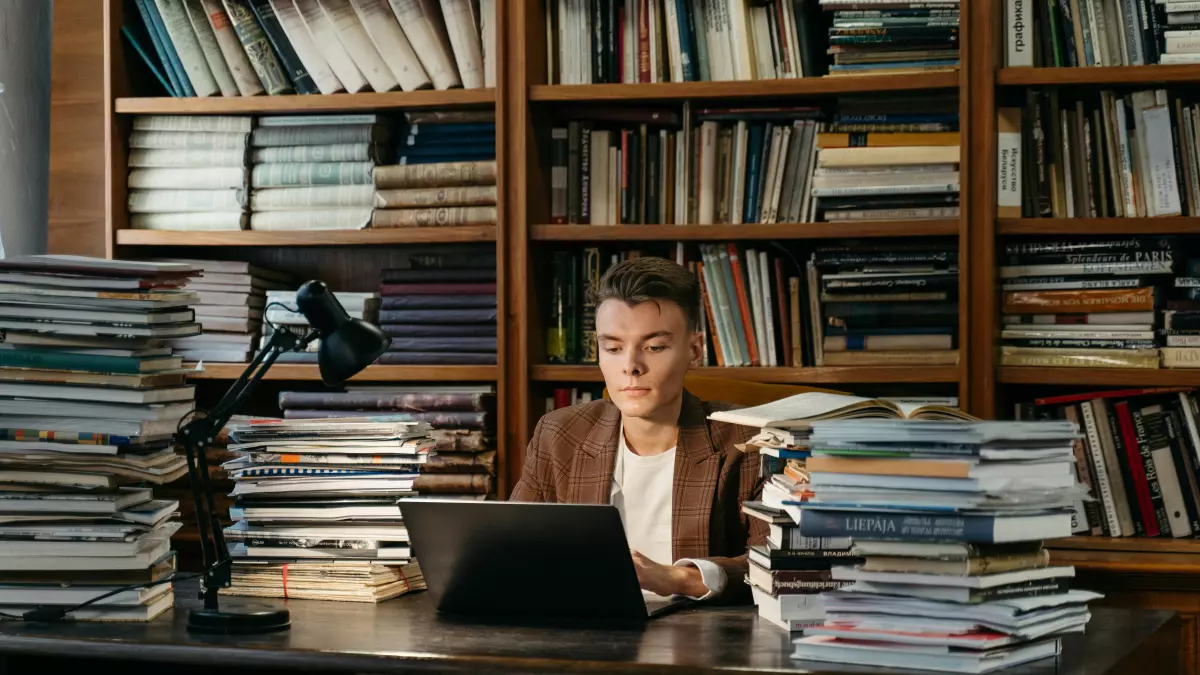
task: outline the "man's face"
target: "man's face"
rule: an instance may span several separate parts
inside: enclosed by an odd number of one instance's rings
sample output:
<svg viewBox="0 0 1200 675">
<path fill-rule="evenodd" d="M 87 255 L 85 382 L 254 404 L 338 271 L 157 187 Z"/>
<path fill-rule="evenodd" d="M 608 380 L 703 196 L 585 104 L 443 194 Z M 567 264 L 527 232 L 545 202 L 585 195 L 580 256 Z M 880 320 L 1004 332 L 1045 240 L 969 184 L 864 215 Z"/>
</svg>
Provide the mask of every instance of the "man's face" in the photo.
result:
<svg viewBox="0 0 1200 675">
<path fill-rule="evenodd" d="M 676 401 L 681 394 L 686 371 L 702 357 L 702 334 L 689 330 L 683 308 L 670 301 L 647 301 L 632 307 L 619 300 L 608 299 L 599 305 L 596 315 L 600 365 L 610 397 L 623 415 L 638 418 L 650 418 Z"/>
</svg>

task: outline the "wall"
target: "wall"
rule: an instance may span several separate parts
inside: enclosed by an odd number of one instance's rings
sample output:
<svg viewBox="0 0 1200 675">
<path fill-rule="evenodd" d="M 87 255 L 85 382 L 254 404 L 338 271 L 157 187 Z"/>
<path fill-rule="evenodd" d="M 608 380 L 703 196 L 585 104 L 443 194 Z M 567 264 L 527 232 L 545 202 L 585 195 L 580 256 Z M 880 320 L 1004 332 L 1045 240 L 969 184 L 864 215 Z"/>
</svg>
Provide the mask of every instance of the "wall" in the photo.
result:
<svg viewBox="0 0 1200 675">
<path fill-rule="evenodd" d="M 50 51 L 51 33 L 51 3 L 47 0 L 1 0 L 0 5 L 0 254 L 17 255 L 44 252 L 46 247 L 47 164 Z"/>
<path fill-rule="evenodd" d="M 103 21 L 105 1 L 100 0 L 54 0 L 51 72 L 49 202 L 49 252 L 104 256 L 104 168 L 104 94 Z"/>
</svg>

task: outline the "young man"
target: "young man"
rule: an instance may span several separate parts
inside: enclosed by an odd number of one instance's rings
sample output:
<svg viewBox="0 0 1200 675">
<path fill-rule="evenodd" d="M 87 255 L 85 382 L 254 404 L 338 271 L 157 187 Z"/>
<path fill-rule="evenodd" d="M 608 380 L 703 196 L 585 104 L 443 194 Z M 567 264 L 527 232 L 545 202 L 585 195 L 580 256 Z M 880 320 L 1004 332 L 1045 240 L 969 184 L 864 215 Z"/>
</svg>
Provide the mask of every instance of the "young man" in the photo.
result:
<svg viewBox="0 0 1200 675">
<path fill-rule="evenodd" d="M 596 316 L 600 365 L 610 398 L 554 411 L 541 418 L 526 452 L 523 474 L 510 499 L 518 501 L 614 504 L 621 515 L 642 589 L 661 596 L 680 595 L 729 603 L 748 602 L 751 594 L 745 581 L 747 545 L 765 542 L 767 525 L 741 514 L 741 503 L 761 496 L 758 459 L 733 447 L 751 437 L 753 429 L 707 421 L 708 414 L 722 406 L 703 403 L 684 390 L 684 374 L 701 360 L 704 338 L 699 331 L 700 293 L 696 277 L 680 265 L 660 258 L 646 257 L 623 262 L 611 268 L 599 282 Z"/>
</svg>

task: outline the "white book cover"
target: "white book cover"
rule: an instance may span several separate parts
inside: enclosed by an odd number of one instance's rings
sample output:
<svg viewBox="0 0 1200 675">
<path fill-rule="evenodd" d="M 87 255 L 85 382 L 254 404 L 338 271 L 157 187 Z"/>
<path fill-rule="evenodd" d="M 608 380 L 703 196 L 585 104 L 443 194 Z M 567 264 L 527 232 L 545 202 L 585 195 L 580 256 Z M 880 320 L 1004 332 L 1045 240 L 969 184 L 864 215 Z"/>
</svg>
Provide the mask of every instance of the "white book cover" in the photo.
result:
<svg viewBox="0 0 1200 675">
<path fill-rule="evenodd" d="M 1117 0 L 1120 5 L 1119 13 L 1124 31 L 1124 38 L 1123 43 L 1126 47 L 1128 54 L 1128 64 L 1133 65 L 1146 65 L 1142 33 L 1138 9 L 1139 0 Z"/>
<path fill-rule="evenodd" d="M 405 34 L 397 22 L 386 0 L 349 0 L 367 34 L 385 63 L 404 91 L 412 91 L 431 86 L 431 81 Z"/>
<path fill-rule="evenodd" d="M 775 170 L 777 166 L 782 127 L 776 125 L 771 131 L 766 151 L 766 162 L 760 179 L 762 186 L 760 193 L 761 197 L 758 206 L 758 213 L 755 214 L 757 223 L 767 223 L 768 203 Z"/>
<path fill-rule="evenodd" d="M 428 0 L 388 0 L 393 12 L 427 74 L 432 81 L 435 89 L 445 90 L 463 83 L 454 64 L 441 22 L 440 12 L 435 3 Z"/>
<path fill-rule="evenodd" d="M 224 8 L 221 0 L 200 0 L 201 6 L 206 15 L 224 59 L 233 77 L 239 92 L 243 96 L 263 95 L 264 91 L 260 81 L 251 64 Z"/>
<path fill-rule="evenodd" d="M 757 252 L 751 249 L 747 249 L 744 254 L 747 279 L 746 290 L 749 296 L 751 315 L 751 322 L 754 333 L 751 337 L 754 342 L 759 358 L 759 365 L 769 365 L 766 343 L 766 327 L 764 318 L 764 309 L 762 303 L 762 290 L 760 286 L 761 276 L 758 266 L 758 257 Z"/>
<path fill-rule="evenodd" d="M 240 93 L 229 66 L 226 62 L 214 32 L 200 0 L 183 0 L 186 12 L 206 61 L 223 97 L 237 97 Z"/>
<path fill-rule="evenodd" d="M 496 88 L 498 50 L 497 45 L 497 30 L 498 18 L 496 11 L 495 0 L 479 0 L 480 31 L 483 51 L 484 69 L 484 87 L 491 88 Z"/>
<path fill-rule="evenodd" d="M 687 135 L 682 131 L 675 131 L 675 172 L 677 179 L 673 187 L 675 195 L 674 205 L 675 209 L 673 216 L 672 224 L 686 224 L 687 216 L 685 187 L 687 182 L 685 178 L 686 158 L 687 150 L 685 140 Z"/>
<path fill-rule="evenodd" d="M 756 79 L 753 34 L 750 25 L 750 18 L 745 0 L 726 0 L 728 8 L 730 54 L 733 74 L 732 79 L 743 81 Z"/>
<path fill-rule="evenodd" d="M 783 7 L 788 54 L 791 66 L 785 76 L 789 78 L 803 78 L 803 65 L 799 45 L 799 37 L 797 24 L 795 16 L 795 5 L 791 3 L 783 3 Z"/>
<path fill-rule="evenodd" d="M 607 177 L 609 173 L 609 162 L 610 136 L 612 132 L 605 130 L 596 130 L 591 132 L 590 138 L 583 141 L 591 144 L 589 172 L 592 178 L 590 182 L 590 224 L 595 225 L 612 225 L 616 219 L 608 212 L 608 181 L 600 177 Z"/>
<path fill-rule="evenodd" d="M 731 56 L 728 33 L 729 29 L 728 12 L 728 6 L 725 0 L 701 0 L 706 3 L 705 8 L 706 34 L 709 54 L 710 78 L 714 81 L 728 81 L 733 80 Z"/>
<path fill-rule="evenodd" d="M 322 94 L 330 94 L 343 91 L 343 86 L 313 40 L 297 7 L 291 0 L 270 0 L 271 5 L 288 40 L 308 73 Z"/>
<path fill-rule="evenodd" d="M 685 82 L 683 66 L 683 55 L 679 30 L 678 17 L 678 4 L 681 0 L 663 0 L 664 16 L 667 42 L 666 59 L 670 82 Z"/>
<path fill-rule="evenodd" d="M 1006 54 L 1006 67 L 1033 67 L 1034 22 L 1033 15 L 1035 11 L 1032 0 L 1006 0 L 1005 18 Z"/>
<path fill-rule="evenodd" d="M 759 258 L 760 286 L 763 295 L 764 321 L 766 328 L 766 341 L 768 349 L 768 366 L 782 366 L 780 356 L 777 352 L 776 346 L 775 309 L 774 303 L 777 301 L 772 284 L 773 275 L 769 255 L 764 251 L 758 253 Z M 779 320 L 787 320 L 786 317 L 781 316 Z"/>
<path fill-rule="evenodd" d="M 463 87 L 467 89 L 484 88 L 484 67 L 483 48 L 476 9 L 471 0 L 440 0 L 444 22 L 457 64 Z"/>
<path fill-rule="evenodd" d="M 1178 189 L 1170 115 L 1168 107 L 1163 104 L 1146 110 L 1143 115 L 1146 126 L 1146 138 L 1147 154 L 1155 215 L 1162 216 L 1181 215 L 1181 203 Z"/>
<path fill-rule="evenodd" d="M 624 0 L 624 13 L 621 18 L 622 24 L 622 82 L 627 84 L 638 83 L 637 65 L 637 4 L 636 0 Z"/>
<path fill-rule="evenodd" d="M 374 91 L 385 92 L 399 88 L 399 82 L 373 44 L 349 0 L 317 0 L 328 20 L 332 23 L 343 46 Z"/>
<path fill-rule="evenodd" d="M 750 9 L 750 27 L 753 37 L 756 79 L 775 79 L 781 76 L 777 73 L 775 56 L 772 43 L 772 36 L 769 15 L 773 8 L 755 6 Z"/>
<path fill-rule="evenodd" d="M 347 93 L 357 93 L 365 90 L 370 86 L 337 36 L 337 30 L 321 8 L 317 0 L 292 0 L 302 18 L 312 40 Z"/>
<path fill-rule="evenodd" d="M 998 142 L 998 153 L 997 194 L 998 204 L 997 213 L 998 217 L 1017 218 L 1021 217 L 1022 201 L 1022 179 L 1021 172 L 1023 164 L 1022 151 L 1021 108 L 1002 108 L 997 112 Z"/>
<path fill-rule="evenodd" d="M 660 67 L 661 59 L 661 53 L 665 46 L 660 44 L 659 39 L 661 34 L 660 25 L 661 15 L 658 10 L 662 6 L 657 2 L 652 2 L 648 4 L 649 48 L 650 83 L 658 83 L 670 80 L 669 72 L 664 73 Z M 588 48 L 580 53 L 585 55 L 590 54 L 590 43 L 585 38 L 584 45 Z M 585 7 L 583 11 L 586 13 L 587 0 L 580 0 Z M 590 71 L 585 62 L 585 70 Z"/>
<path fill-rule="evenodd" d="M 730 223 L 735 224 L 741 224 L 743 220 L 743 212 L 745 193 L 745 172 L 744 168 L 746 164 L 748 137 L 748 123 L 744 120 L 738 120 L 733 139 L 733 185 L 730 197 Z"/>
<path fill-rule="evenodd" d="M 197 96 L 203 97 L 219 95 L 220 91 L 206 60 L 182 0 L 154 0 L 170 39 L 178 55 L 188 79 Z"/>
</svg>

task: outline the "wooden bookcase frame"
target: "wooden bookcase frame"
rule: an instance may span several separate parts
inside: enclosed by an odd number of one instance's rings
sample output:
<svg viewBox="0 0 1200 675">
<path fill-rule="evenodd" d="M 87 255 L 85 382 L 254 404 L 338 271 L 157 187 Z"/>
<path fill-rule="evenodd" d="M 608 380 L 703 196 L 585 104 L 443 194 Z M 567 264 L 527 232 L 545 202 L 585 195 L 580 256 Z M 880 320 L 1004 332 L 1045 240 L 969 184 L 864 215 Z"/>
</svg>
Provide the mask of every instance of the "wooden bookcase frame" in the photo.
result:
<svg viewBox="0 0 1200 675">
<path fill-rule="evenodd" d="M 509 186 L 507 171 L 498 171 L 498 227 L 405 228 L 355 231 L 238 232 L 185 232 L 129 230 L 126 205 L 127 142 L 134 114 L 238 115 L 361 112 L 398 112 L 421 109 L 494 108 L 498 130 L 508 128 L 503 93 L 508 85 L 508 37 L 501 24 L 497 31 L 497 85 L 494 89 L 222 98 L 137 97 L 120 29 L 125 22 L 125 3 L 121 0 L 104 0 L 104 33 L 106 192 L 106 256 L 114 258 L 165 256 L 220 257 L 247 260 L 284 269 L 296 267 L 337 284 L 339 279 L 357 287 L 345 290 L 369 290 L 378 286 L 378 269 L 406 245 L 466 243 L 495 243 L 498 305 L 498 363 L 494 366 L 416 366 L 380 365 L 368 367 L 356 380 L 374 382 L 475 382 L 495 384 L 497 391 L 496 413 L 497 491 L 503 497 L 511 489 L 504 469 L 512 434 L 505 390 L 508 346 L 506 337 L 508 239 L 506 235 Z M 320 380 L 315 364 L 280 364 L 273 367 L 266 379 L 302 383 Z M 211 364 L 196 378 L 220 386 L 241 374 L 242 364 Z M 508 133 L 496 134 L 497 165 L 506 166 Z M 503 0 L 497 3 L 497 20 L 504 20 Z"/>
</svg>

